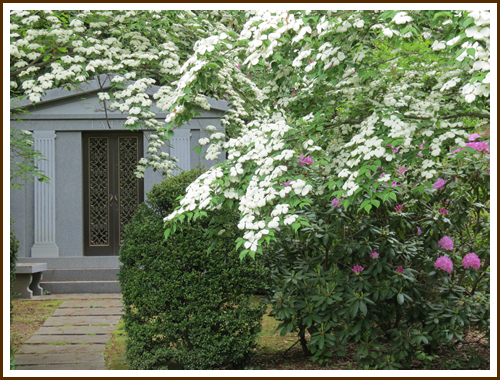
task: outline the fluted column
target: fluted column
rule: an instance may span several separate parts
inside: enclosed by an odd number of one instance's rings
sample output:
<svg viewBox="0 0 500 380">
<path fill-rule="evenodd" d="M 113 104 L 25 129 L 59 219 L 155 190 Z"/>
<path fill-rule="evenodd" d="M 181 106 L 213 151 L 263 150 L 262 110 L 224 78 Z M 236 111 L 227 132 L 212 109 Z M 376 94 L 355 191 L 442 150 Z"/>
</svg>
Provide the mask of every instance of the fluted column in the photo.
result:
<svg viewBox="0 0 500 380">
<path fill-rule="evenodd" d="M 176 165 L 183 170 L 189 171 L 191 168 L 190 160 L 191 150 L 190 146 L 191 130 L 177 129 L 174 132 L 174 136 L 171 140 L 172 147 L 170 151 L 170 157 L 176 157 L 180 160 Z M 175 170 L 172 174 L 176 175 L 179 174 L 179 170 Z"/>
<path fill-rule="evenodd" d="M 38 258 L 55 257 L 59 257 L 59 249 L 55 242 L 55 188 L 56 184 L 55 171 L 55 141 L 56 135 L 54 131 L 35 131 L 33 136 L 34 138 L 34 148 L 42 153 L 45 160 L 38 161 L 37 165 L 51 181 L 48 184 L 35 180 L 34 187 L 34 244 L 31 250 L 31 257 Z"/>
</svg>

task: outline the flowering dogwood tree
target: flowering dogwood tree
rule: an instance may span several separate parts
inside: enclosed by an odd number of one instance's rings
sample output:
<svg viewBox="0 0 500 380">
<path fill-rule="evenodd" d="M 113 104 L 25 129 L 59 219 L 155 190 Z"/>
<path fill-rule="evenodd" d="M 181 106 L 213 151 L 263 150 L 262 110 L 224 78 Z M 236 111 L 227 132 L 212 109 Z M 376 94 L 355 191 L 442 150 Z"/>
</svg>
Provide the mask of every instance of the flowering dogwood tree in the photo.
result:
<svg viewBox="0 0 500 380">
<path fill-rule="evenodd" d="M 310 197 L 326 194 L 339 198 L 346 209 L 357 200 L 365 199 L 359 207 L 367 211 L 395 195 L 399 188 L 392 186 L 398 168 L 404 167 L 414 175 L 409 178 L 420 192 L 436 174 L 440 162 L 451 147 L 464 148 L 467 138 L 489 119 L 490 63 L 489 11 L 352 11 L 206 11 L 11 11 L 11 89 L 13 96 L 23 96 L 36 104 L 47 89 L 78 84 L 101 74 L 110 74 L 112 90 L 98 95 L 104 105 L 128 112 L 127 129 L 150 128 L 158 131 L 136 173 L 140 177 L 148 164 L 169 173 L 174 164 L 171 158 L 157 156 L 158 148 L 173 136 L 173 129 L 195 117 L 197 107 L 209 108 L 205 94 L 229 100 L 231 108 L 223 120 L 228 136 L 218 132 L 200 140 L 200 144 L 209 144 L 206 159 L 216 159 L 224 148 L 227 152 L 226 162 L 213 168 L 191 185 L 179 209 L 165 220 L 180 220 L 198 215 L 202 209 L 231 205 L 239 209 L 242 216 L 240 227 L 245 231 L 243 255 L 258 252 L 263 241 L 273 239 L 275 229 L 289 225 L 298 230 L 305 222 L 295 212 L 310 202 Z M 158 109 L 171 111 L 164 122 L 157 120 L 151 109 L 154 101 Z M 145 91 L 152 83 L 162 86 L 152 99 Z M 312 182 L 313 172 L 321 180 Z"/>
</svg>

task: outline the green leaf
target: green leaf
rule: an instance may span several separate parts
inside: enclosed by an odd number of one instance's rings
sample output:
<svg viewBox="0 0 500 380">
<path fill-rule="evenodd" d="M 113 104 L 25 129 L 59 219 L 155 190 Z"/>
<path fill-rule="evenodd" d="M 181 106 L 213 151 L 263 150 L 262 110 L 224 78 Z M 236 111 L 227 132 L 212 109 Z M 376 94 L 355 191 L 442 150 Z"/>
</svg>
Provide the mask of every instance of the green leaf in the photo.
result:
<svg viewBox="0 0 500 380">
<path fill-rule="evenodd" d="M 380 205 L 380 201 L 376 200 L 377 199 L 372 199 L 371 202 L 376 207 L 378 208 Z"/>
<path fill-rule="evenodd" d="M 397 297 L 397 301 L 401 306 L 404 302 L 404 298 L 403 294 L 399 293 L 398 293 Z"/>
<path fill-rule="evenodd" d="M 356 316 L 358 312 L 359 306 L 360 301 L 358 299 L 351 307 L 351 312 L 353 317 L 355 317 Z"/>
<path fill-rule="evenodd" d="M 359 308 L 364 315 L 366 316 L 367 314 L 367 308 L 365 302 L 361 301 L 360 300 Z"/>
</svg>

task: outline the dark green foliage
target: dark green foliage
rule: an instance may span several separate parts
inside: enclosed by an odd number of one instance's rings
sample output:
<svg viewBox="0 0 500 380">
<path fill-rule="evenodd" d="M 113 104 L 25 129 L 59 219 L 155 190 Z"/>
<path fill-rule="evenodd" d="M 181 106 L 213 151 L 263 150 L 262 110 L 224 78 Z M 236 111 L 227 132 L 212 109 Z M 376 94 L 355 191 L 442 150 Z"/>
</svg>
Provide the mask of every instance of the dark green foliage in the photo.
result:
<svg viewBox="0 0 500 380">
<path fill-rule="evenodd" d="M 120 251 L 120 260 L 122 264 L 119 275 L 125 308 L 124 322 L 129 338 L 127 342 L 127 359 L 133 369 L 165 369 L 176 365 L 186 369 L 206 369 L 228 366 L 235 368 L 242 367 L 251 355 L 260 329 L 264 305 L 250 306 L 249 297 L 262 287 L 264 270 L 259 263 L 249 258 L 241 262 L 234 248 L 234 241 L 239 232 L 232 222 L 233 230 L 227 228 L 216 247 L 208 254 L 206 253 L 212 242 L 205 237 L 205 231 L 217 212 L 218 216 L 225 211 L 208 212 L 208 216 L 190 223 L 164 241 L 164 228 L 163 217 L 172 212 L 176 205 L 175 199 L 185 193 L 185 188 L 203 172 L 199 170 L 191 170 L 155 186 L 148 195 L 148 201 L 139 207 L 131 223 L 127 226 L 124 237 L 124 245 Z M 236 223 L 239 216 L 228 214 L 225 220 L 233 218 Z"/>
<path fill-rule="evenodd" d="M 398 177 L 402 184 L 401 189 L 368 213 L 357 211 L 364 201 L 354 201 L 348 209 L 332 206 L 331 198 L 319 199 L 311 206 L 296 213 L 307 218 L 310 225 L 297 231 L 283 229 L 268 255 L 276 290 L 270 299 L 274 307 L 270 315 L 282 322 L 279 326 L 282 335 L 295 331 L 301 340 L 303 351 L 321 364 L 345 356 L 347 344 L 357 344 L 357 351 L 354 356 L 358 369 L 375 368 L 389 370 L 411 368 L 414 360 L 421 360 L 425 366 L 431 366 L 438 350 L 445 347 L 452 349 L 457 341 L 462 341 L 470 329 L 477 331 L 489 341 L 490 321 L 490 198 L 489 158 L 483 153 L 468 152 L 460 161 L 451 156 L 438 178 L 447 180 L 443 190 L 434 188 L 435 178 L 420 191 L 407 185 L 402 174 Z M 482 264 L 476 269 L 463 266 L 463 257 L 474 252 Z M 436 260 L 445 255 L 454 264 L 450 273 L 435 267 Z M 446 235 L 455 243 L 452 250 L 439 247 L 437 242 Z M 475 358 L 467 365 L 481 367 L 480 359 Z M 358 265 L 365 269 L 356 274 L 353 268 Z M 396 212 L 398 204 L 404 208 Z M 306 333 L 310 334 L 310 340 L 305 339 Z M 370 256 L 375 251 L 380 255 Z"/>
<path fill-rule="evenodd" d="M 10 225 L 11 223 L 10 234 L 10 292 L 11 294 L 10 309 L 12 313 L 13 305 L 12 301 L 13 293 L 13 289 L 16 278 L 16 272 L 17 254 L 19 247 L 19 241 L 14 234 L 12 227 L 13 220 L 11 217 Z"/>
</svg>

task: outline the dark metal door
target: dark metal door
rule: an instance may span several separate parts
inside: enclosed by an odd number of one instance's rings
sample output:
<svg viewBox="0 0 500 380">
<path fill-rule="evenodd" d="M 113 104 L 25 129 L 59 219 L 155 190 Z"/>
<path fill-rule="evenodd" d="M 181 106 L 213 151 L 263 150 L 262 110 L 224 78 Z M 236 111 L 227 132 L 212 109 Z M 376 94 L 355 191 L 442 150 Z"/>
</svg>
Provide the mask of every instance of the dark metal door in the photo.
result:
<svg viewBox="0 0 500 380">
<path fill-rule="evenodd" d="M 134 211 L 143 200 L 143 179 L 132 178 L 139 159 L 143 153 L 143 145 L 142 132 L 109 132 L 93 133 L 83 133 L 84 191 L 84 256 L 115 256 L 119 254 L 119 249 L 122 244 L 124 228 L 131 221 Z"/>
</svg>

